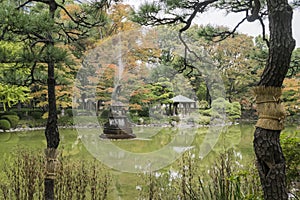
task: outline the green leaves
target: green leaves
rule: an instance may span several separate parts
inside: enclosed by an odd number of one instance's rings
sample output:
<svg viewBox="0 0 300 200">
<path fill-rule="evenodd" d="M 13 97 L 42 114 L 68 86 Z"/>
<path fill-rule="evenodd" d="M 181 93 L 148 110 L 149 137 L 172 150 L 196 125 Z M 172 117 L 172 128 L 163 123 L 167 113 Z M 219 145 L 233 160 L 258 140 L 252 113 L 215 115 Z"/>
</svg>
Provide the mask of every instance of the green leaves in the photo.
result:
<svg viewBox="0 0 300 200">
<path fill-rule="evenodd" d="M 0 103 L 4 103 L 3 104 L 4 111 L 6 111 L 6 106 L 11 107 L 19 102 L 24 102 L 30 99 L 30 93 L 29 95 L 30 89 L 27 87 L 11 85 L 5 85 L 1 83 L 0 84 Z"/>
<path fill-rule="evenodd" d="M 161 7 L 160 4 L 154 2 L 150 3 L 149 2 L 145 2 L 140 8 L 137 12 L 133 11 L 131 20 L 137 22 L 141 24 L 148 24 L 149 20 L 149 18 L 151 18 L 155 16 L 161 11 Z"/>
<path fill-rule="evenodd" d="M 20 59 L 20 54 L 22 51 L 22 44 L 20 43 L 8 42 L 4 41 L 0 41 L 0 62 L 3 63 L 8 63 L 15 62 Z"/>
</svg>

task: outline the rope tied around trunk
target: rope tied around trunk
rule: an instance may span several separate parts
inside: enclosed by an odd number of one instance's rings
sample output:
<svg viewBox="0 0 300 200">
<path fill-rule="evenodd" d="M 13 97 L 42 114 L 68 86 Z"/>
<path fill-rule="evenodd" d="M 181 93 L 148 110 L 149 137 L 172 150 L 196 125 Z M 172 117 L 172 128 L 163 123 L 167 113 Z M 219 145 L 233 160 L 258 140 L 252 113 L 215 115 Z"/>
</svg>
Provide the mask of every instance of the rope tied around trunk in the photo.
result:
<svg viewBox="0 0 300 200">
<path fill-rule="evenodd" d="M 58 153 L 55 148 L 47 148 L 46 150 L 45 148 L 46 161 L 46 165 L 45 178 L 54 180 L 56 176 L 55 170 L 58 163 L 57 156 Z"/>
<path fill-rule="evenodd" d="M 286 116 L 286 114 L 280 98 L 282 91 L 283 90 L 279 87 L 270 87 L 258 86 L 253 89 L 254 94 L 256 101 L 257 108 L 256 109 L 258 113 L 258 118 L 259 118 L 255 126 L 258 127 L 265 129 L 272 130 L 280 130 L 284 129 L 284 120 Z"/>
</svg>

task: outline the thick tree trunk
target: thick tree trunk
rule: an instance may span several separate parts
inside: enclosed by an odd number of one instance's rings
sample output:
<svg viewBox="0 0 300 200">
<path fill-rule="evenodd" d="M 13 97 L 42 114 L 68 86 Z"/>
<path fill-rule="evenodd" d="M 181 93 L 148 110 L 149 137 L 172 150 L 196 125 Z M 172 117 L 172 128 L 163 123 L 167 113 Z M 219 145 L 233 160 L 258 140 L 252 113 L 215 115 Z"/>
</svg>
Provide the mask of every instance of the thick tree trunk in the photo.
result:
<svg viewBox="0 0 300 200">
<path fill-rule="evenodd" d="M 49 103 L 48 118 L 45 133 L 46 138 L 47 142 L 47 148 L 52 148 L 56 149 L 58 147 L 59 143 L 59 133 L 57 125 L 57 114 L 56 101 L 55 86 L 54 67 L 54 63 L 48 63 L 48 105 Z"/>
<path fill-rule="evenodd" d="M 269 55 L 265 69 L 258 85 L 262 87 L 270 87 L 281 88 L 284 79 L 289 67 L 291 55 L 295 45 L 295 42 L 292 36 L 292 9 L 286 0 L 267 0 L 269 16 L 270 40 Z M 283 200 L 288 199 L 286 187 L 285 161 L 280 144 L 280 134 L 281 130 L 271 130 L 257 125 L 254 135 L 254 148 L 257 159 L 257 165 L 264 194 L 264 200 Z M 280 118 L 276 119 L 269 115 L 269 120 L 277 121 L 277 123 L 281 123 Z M 269 105 L 280 104 L 275 102 L 269 103 Z M 267 117 L 259 117 L 263 119 Z"/>
<path fill-rule="evenodd" d="M 54 185 L 55 187 L 55 172 L 56 158 L 57 154 L 56 150 L 60 142 L 59 133 L 57 125 L 57 110 L 56 106 L 55 83 L 55 64 L 51 55 L 49 55 L 48 66 L 48 79 L 47 83 L 48 85 L 48 118 L 45 133 L 46 138 L 47 142 L 47 149 L 45 150 L 46 160 L 46 176 L 44 180 L 45 193 L 45 200 L 54 200 L 55 198 Z M 56 0 L 50 0 L 46 3 L 49 5 L 49 9 L 50 17 L 54 18 L 57 7 Z M 54 47 L 54 42 L 50 31 L 48 37 L 49 43 L 47 44 L 50 49 Z"/>
<path fill-rule="evenodd" d="M 46 168 L 46 176 L 44 181 L 45 191 L 45 200 L 54 200 L 54 188 L 55 170 L 56 154 L 56 150 L 58 146 L 60 141 L 59 137 L 59 133 L 57 125 L 57 114 L 56 103 L 55 86 L 54 67 L 54 63 L 49 61 L 48 66 L 48 105 L 49 103 L 48 118 L 45 133 L 46 138 L 47 142 L 46 159 L 47 159 Z"/>
<path fill-rule="evenodd" d="M 261 128 L 257 127 L 254 136 L 254 147 L 257 158 L 257 165 L 264 194 L 264 199 L 269 200 L 277 200 L 275 199 L 281 200 L 288 199 L 286 188 L 285 164 L 285 160 L 280 145 L 279 136 L 280 138 L 280 130 L 274 131 L 268 130 Z"/>
</svg>

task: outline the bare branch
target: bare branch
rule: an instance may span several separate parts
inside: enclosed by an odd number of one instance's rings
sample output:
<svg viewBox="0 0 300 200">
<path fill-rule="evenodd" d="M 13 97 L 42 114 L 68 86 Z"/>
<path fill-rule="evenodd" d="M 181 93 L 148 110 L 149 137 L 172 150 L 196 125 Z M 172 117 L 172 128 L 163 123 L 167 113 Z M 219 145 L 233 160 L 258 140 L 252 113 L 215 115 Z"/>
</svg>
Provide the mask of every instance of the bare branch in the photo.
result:
<svg viewBox="0 0 300 200">
<path fill-rule="evenodd" d="M 185 31 L 189 28 L 190 28 L 192 22 L 198 12 L 203 12 L 208 5 L 216 1 L 217 0 L 207 0 L 209 1 L 205 1 L 200 3 L 196 3 L 195 6 L 193 13 L 191 14 L 187 21 L 185 26 L 178 31 L 183 32 Z"/>
<path fill-rule="evenodd" d="M 29 3 L 34 2 L 39 2 L 47 4 L 50 4 L 50 0 L 29 0 L 25 2 L 17 7 L 16 9 L 19 9 L 25 6 Z"/>
<path fill-rule="evenodd" d="M 29 0 L 20 5 L 16 8 L 17 10 L 25 6 L 29 3 L 33 1 L 31 0 Z"/>
<path fill-rule="evenodd" d="M 224 40 L 229 37 L 234 35 L 236 32 L 238 28 L 247 18 L 247 17 L 243 18 L 232 30 L 233 31 L 225 31 L 221 33 L 213 35 L 215 36 L 213 37 L 221 36 L 221 38 L 215 42 L 219 42 Z"/>
<path fill-rule="evenodd" d="M 263 40 L 265 41 L 268 47 L 270 47 L 270 45 L 268 39 L 266 37 L 265 25 L 262 19 L 262 17 L 259 17 L 259 19 L 262 29 Z"/>
</svg>

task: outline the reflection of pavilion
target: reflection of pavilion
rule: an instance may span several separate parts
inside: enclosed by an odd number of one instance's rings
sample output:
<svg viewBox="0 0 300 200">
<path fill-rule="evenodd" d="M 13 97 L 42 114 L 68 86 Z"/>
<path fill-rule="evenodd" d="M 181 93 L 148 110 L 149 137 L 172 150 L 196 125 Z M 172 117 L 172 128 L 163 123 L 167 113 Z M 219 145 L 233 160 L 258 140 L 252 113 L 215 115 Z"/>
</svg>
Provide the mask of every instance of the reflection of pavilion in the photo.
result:
<svg viewBox="0 0 300 200">
<path fill-rule="evenodd" d="M 186 115 L 190 113 L 192 109 L 196 108 L 196 101 L 193 100 L 186 97 L 182 95 L 178 95 L 170 99 L 172 103 L 172 115 L 177 115 L 179 114 Z"/>
<path fill-rule="evenodd" d="M 133 133 L 131 124 L 128 119 L 126 115 L 126 110 L 124 105 L 120 102 L 116 102 L 111 105 L 108 120 L 104 125 L 103 135 L 102 133 L 100 136 L 101 138 L 110 139 L 124 139 L 133 138 L 137 137 Z"/>
</svg>

